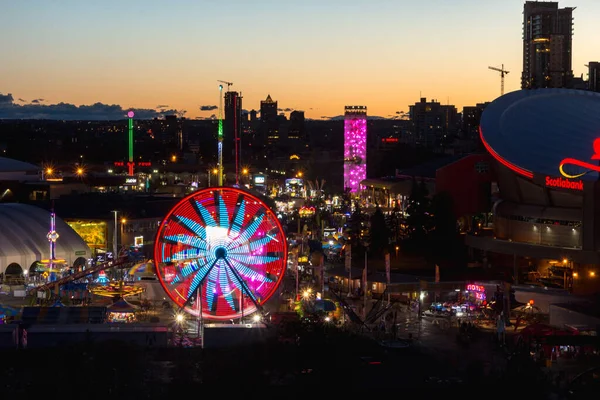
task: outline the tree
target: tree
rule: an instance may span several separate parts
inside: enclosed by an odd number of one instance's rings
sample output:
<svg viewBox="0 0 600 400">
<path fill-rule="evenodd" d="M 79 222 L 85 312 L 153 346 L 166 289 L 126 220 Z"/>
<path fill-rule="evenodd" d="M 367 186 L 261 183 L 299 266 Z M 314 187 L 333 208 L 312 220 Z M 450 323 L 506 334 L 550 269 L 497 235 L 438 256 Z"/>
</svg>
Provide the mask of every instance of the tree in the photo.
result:
<svg viewBox="0 0 600 400">
<path fill-rule="evenodd" d="M 434 257 L 441 261 L 442 260 L 448 261 L 452 260 L 457 261 L 460 257 L 462 247 L 459 243 L 457 233 L 457 222 L 454 214 L 452 197 L 446 192 L 441 192 L 434 196 L 431 203 L 432 228 L 429 235 Z"/>
<path fill-rule="evenodd" d="M 400 211 L 397 202 L 388 217 L 386 221 L 390 236 L 391 240 L 395 243 L 398 242 L 400 234 Z"/>
<path fill-rule="evenodd" d="M 413 177 L 411 192 L 409 197 L 406 211 L 408 215 L 406 219 L 407 231 L 409 238 L 417 245 L 424 245 L 430 225 L 429 206 L 428 191 L 423 179 L 419 184 Z"/>
<path fill-rule="evenodd" d="M 340 207 L 340 212 L 346 214 L 344 213 L 349 213 L 351 210 L 352 201 L 351 198 L 351 188 L 348 187 L 344 189 L 344 191 Z"/>
<path fill-rule="evenodd" d="M 442 192 L 435 195 L 432 200 L 430 210 L 431 208 L 432 222 L 432 236 L 442 240 L 454 238 L 457 232 L 456 225 L 457 221 L 453 209 L 453 198 L 446 192 Z"/>
<path fill-rule="evenodd" d="M 370 219 L 370 253 L 376 257 L 382 255 L 389 244 L 390 232 L 385 220 L 385 217 L 379 205 L 377 205 L 374 213 Z"/>
<path fill-rule="evenodd" d="M 350 242 L 352 246 L 352 252 L 360 254 L 363 244 L 361 238 L 362 227 L 364 218 L 362 211 L 359 204 L 355 202 L 355 209 L 350 218 L 349 225 Z"/>
</svg>

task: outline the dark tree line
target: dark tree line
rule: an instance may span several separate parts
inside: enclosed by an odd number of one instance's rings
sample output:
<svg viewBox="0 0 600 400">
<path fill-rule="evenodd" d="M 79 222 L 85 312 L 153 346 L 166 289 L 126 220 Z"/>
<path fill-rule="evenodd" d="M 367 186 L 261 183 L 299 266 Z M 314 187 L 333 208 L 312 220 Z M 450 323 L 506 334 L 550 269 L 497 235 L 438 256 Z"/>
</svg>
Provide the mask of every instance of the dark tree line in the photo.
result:
<svg viewBox="0 0 600 400">
<path fill-rule="evenodd" d="M 406 211 L 407 215 L 404 221 L 406 237 L 404 244 L 415 252 L 426 253 L 436 258 L 451 258 L 455 256 L 457 249 L 461 247 L 458 240 L 457 221 L 453 211 L 453 200 L 447 192 L 442 192 L 431 197 L 424 181 L 418 182 L 413 178 L 411 193 Z"/>
</svg>

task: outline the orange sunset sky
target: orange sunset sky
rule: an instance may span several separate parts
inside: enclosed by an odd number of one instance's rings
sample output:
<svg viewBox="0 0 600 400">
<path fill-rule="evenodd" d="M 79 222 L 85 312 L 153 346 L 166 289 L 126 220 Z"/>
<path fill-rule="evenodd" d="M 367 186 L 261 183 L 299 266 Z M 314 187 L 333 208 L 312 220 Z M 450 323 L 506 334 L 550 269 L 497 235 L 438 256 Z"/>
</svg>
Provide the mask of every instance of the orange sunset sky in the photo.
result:
<svg viewBox="0 0 600 400">
<path fill-rule="evenodd" d="M 135 108 L 155 108 L 159 105 L 186 111 L 188 117 L 208 117 L 215 112 L 200 112 L 199 106 L 218 105 L 218 79 L 234 82 L 232 89 L 243 92 L 243 109 L 258 109 L 260 101 L 270 94 L 280 107 L 304 110 L 308 119 L 342 115 L 344 105 L 367 105 L 369 114 L 386 117 L 405 110 L 421 96 L 453 104 L 459 107 L 492 100 L 500 94 L 500 76 L 487 67 L 504 65 L 510 72 L 506 79 L 506 92 L 519 89 L 522 64 L 522 0 L 439 0 L 417 1 L 391 0 L 247 1 L 159 1 L 107 0 L 101 1 L 47 0 L 3 1 L 0 22 L 0 93 L 29 101 L 42 98 L 45 104 L 64 102 L 78 105 L 99 102 Z M 587 71 L 583 64 L 600 59 L 598 28 L 600 0 L 570 0 L 559 2 L 561 7 L 578 7 L 574 12 L 573 69 L 576 77 Z"/>
</svg>

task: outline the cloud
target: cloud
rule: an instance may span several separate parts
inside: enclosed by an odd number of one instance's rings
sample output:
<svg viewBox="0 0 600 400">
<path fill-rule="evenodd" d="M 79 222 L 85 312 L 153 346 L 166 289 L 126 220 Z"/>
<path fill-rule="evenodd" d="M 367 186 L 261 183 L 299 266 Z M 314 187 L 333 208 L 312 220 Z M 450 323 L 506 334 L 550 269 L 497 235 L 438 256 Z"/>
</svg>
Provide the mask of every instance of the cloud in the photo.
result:
<svg viewBox="0 0 600 400">
<path fill-rule="evenodd" d="M 199 107 L 200 111 L 212 111 L 217 109 L 219 108 L 215 105 L 204 105 Z"/>
<path fill-rule="evenodd" d="M 217 119 L 217 116 L 214 114 L 212 114 L 211 116 L 206 119 L 210 119 L 213 120 Z"/>
<path fill-rule="evenodd" d="M 170 106 L 166 105 L 158 105 L 154 108 L 159 109 L 166 109 Z"/>
<path fill-rule="evenodd" d="M 73 104 L 61 102 L 57 104 L 40 104 L 45 99 L 36 99 L 29 104 L 15 104 L 12 94 L 5 94 L 0 93 L 0 119 L 50 119 L 73 120 L 114 120 L 123 119 L 130 108 L 115 104 L 111 105 L 98 102 L 91 105 L 81 105 L 77 106 Z M 181 115 L 186 111 L 171 109 L 165 110 L 145 109 L 139 109 L 133 108 L 136 119 L 150 119 L 163 116 L 167 114 L 177 114 Z"/>
<path fill-rule="evenodd" d="M 278 108 L 278 112 L 290 112 L 295 110 L 292 108 Z"/>
<path fill-rule="evenodd" d="M 27 102 L 25 99 L 19 98 L 18 101 L 21 102 Z"/>
</svg>

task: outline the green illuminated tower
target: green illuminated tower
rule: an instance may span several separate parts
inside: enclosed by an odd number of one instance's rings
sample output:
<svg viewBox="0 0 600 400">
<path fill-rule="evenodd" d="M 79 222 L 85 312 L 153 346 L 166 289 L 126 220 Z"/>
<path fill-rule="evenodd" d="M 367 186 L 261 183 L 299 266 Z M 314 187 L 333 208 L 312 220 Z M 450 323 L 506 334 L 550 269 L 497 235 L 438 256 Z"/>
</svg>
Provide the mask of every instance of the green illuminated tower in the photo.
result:
<svg viewBox="0 0 600 400">
<path fill-rule="evenodd" d="M 130 110 L 127 114 L 128 118 L 128 141 L 129 145 L 128 160 L 128 175 L 133 177 L 134 173 L 134 169 L 133 150 L 133 133 L 134 127 L 133 122 L 134 112 Z"/>
</svg>

